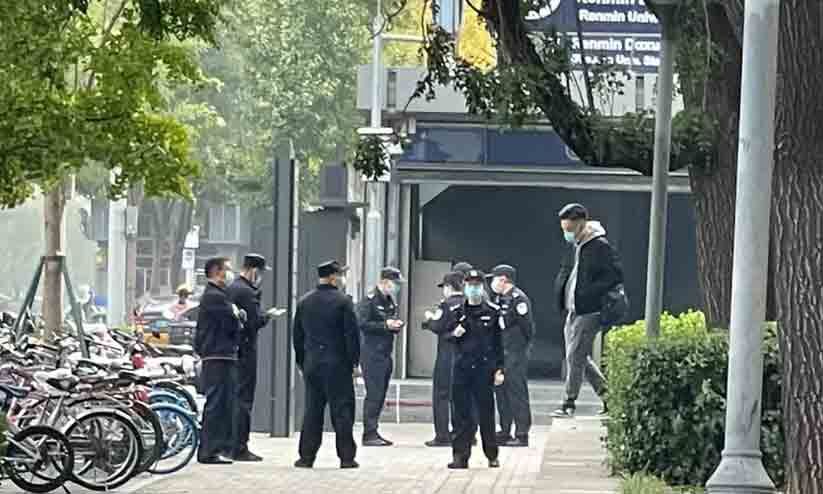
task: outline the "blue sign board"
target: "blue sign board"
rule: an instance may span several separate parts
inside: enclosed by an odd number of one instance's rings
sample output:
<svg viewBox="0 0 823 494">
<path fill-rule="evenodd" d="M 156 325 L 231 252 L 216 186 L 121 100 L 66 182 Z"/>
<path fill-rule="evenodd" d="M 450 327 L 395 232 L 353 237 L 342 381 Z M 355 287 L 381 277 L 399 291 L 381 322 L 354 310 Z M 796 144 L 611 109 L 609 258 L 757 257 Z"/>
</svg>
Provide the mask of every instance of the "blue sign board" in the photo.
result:
<svg viewBox="0 0 823 494">
<path fill-rule="evenodd" d="M 548 32 L 553 28 L 569 37 L 574 51 L 572 62 L 576 66 L 581 65 L 581 56 L 577 30 L 576 16 L 579 15 L 583 34 L 583 47 L 589 64 L 594 65 L 601 62 L 615 65 L 622 69 L 641 73 L 656 72 L 660 62 L 661 27 L 657 18 L 646 6 L 643 0 L 550 0 L 547 5 L 537 12 L 528 12 L 526 20 L 530 30 L 534 32 Z"/>
</svg>

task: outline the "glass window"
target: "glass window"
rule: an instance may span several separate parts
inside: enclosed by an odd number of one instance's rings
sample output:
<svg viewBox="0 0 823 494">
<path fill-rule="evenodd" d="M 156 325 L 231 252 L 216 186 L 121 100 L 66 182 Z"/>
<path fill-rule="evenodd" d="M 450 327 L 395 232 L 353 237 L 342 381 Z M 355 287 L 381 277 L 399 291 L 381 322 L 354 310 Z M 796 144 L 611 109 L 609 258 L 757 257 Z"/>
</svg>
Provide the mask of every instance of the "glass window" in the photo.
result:
<svg viewBox="0 0 823 494">
<path fill-rule="evenodd" d="M 562 139 L 553 131 L 549 129 L 536 130 L 524 129 L 493 129 L 488 132 L 489 149 L 488 154 L 488 163 L 495 165 L 562 166 L 573 164 L 566 151 L 566 146 Z"/>
<path fill-rule="evenodd" d="M 467 128 L 424 127 L 418 126 L 417 131 L 413 138 L 412 144 L 408 147 L 401 160 L 406 161 L 431 162 L 469 163 L 485 163 L 485 129 L 481 127 Z"/>
</svg>

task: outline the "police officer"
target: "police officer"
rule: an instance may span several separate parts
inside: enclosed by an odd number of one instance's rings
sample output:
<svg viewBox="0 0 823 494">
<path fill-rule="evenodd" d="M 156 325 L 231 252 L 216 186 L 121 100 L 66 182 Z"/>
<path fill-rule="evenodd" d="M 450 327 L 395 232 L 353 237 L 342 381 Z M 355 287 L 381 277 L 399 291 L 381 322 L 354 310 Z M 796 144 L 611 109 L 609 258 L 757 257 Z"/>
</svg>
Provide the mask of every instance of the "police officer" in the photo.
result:
<svg viewBox="0 0 823 494">
<path fill-rule="evenodd" d="M 501 264 L 493 269 L 490 277 L 493 301 L 501 307 L 504 328 L 502 334 L 505 361 L 507 362 L 505 383 L 495 389 L 498 413 L 500 418 L 501 431 L 497 433 L 498 445 L 514 447 L 527 447 L 529 432 L 532 420 L 530 406 L 527 374 L 530 349 L 534 334 L 534 326 L 530 300 L 522 290 L 515 286 L 516 271 L 511 265 Z M 511 437 L 512 422 L 515 426 L 515 436 Z"/>
<path fill-rule="evenodd" d="M 379 418 L 383 409 L 393 367 L 392 355 L 395 335 L 404 327 L 404 323 L 398 316 L 397 297 L 400 291 L 400 284 L 404 282 L 401 272 L 393 267 L 386 267 L 381 270 L 379 283 L 357 306 L 358 321 L 362 335 L 361 345 L 362 367 L 366 391 L 363 407 L 363 421 L 364 425 L 363 446 L 392 446 L 392 442 L 382 437 L 378 431 Z"/>
<path fill-rule="evenodd" d="M 493 386 L 504 383 L 504 357 L 501 336 L 500 307 L 489 301 L 485 293 L 483 272 L 472 270 L 466 275 L 464 289 L 465 300 L 461 308 L 434 314 L 433 320 L 447 318 L 444 324 L 456 343 L 452 388 L 452 395 L 457 429 L 453 442 L 453 462 L 447 466 L 452 469 L 467 469 L 471 453 L 472 439 L 476 433 L 479 421 L 483 449 L 491 468 L 499 468 L 498 447 L 495 435 Z M 477 420 L 472 412 L 472 404 L 476 406 Z"/>
<path fill-rule="evenodd" d="M 454 350 L 454 345 L 449 331 L 442 322 L 449 320 L 442 317 L 444 312 L 462 309 L 464 301 L 463 292 L 464 274 L 455 270 L 445 275 L 442 282 L 437 285 L 443 292 L 443 299 L 434 311 L 426 311 L 423 328 L 433 332 L 438 336 L 437 352 L 433 376 L 433 394 L 432 398 L 435 438 L 424 444 L 429 447 L 436 447 L 451 446 L 452 440 L 449 424 L 451 407 L 451 390 Z"/>
<path fill-rule="evenodd" d="M 275 314 L 276 308 L 265 312 L 261 308 L 261 298 L 260 281 L 267 268 L 265 258 L 258 254 L 249 254 L 244 257 L 242 272 L 226 290 L 231 301 L 246 312 L 247 316 L 239 342 L 234 420 L 233 449 L 232 453 L 235 461 L 256 462 L 263 459 L 248 450 L 251 415 L 256 385 L 257 365 L 257 338 L 259 330 L 266 325 Z"/>
<path fill-rule="evenodd" d="M 232 449 L 232 421 L 234 393 L 234 370 L 241 324 L 241 312 L 230 300 L 225 290 L 227 283 L 231 278 L 231 267 L 227 258 L 210 258 L 204 265 L 208 283 L 200 301 L 195 342 L 195 349 L 202 362 L 202 384 L 206 398 L 198 456 L 198 462 L 205 464 L 229 464 L 233 461 L 226 456 Z"/>
<path fill-rule="evenodd" d="M 356 447 L 353 437 L 353 427 L 355 412 L 355 399 L 353 375 L 360 359 L 360 349 L 357 320 L 353 303 L 341 290 L 345 285 L 344 273 L 349 268 L 343 267 L 336 261 L 329 261 L 318 266 L 319 285 L 303 297 L 297 305 L 293 328 L 293 343 L 297 365 L 303 375 L 305 382 L 306 408 L 299 443 L 299 459 L 294 463 L 297 468 L 312 468 L 322 440 L 325 407 L 328 402 L 336 438 L 336 445 L 341 468 L 358 468 L 359 464 L 355 461 Z"/>
</svg>

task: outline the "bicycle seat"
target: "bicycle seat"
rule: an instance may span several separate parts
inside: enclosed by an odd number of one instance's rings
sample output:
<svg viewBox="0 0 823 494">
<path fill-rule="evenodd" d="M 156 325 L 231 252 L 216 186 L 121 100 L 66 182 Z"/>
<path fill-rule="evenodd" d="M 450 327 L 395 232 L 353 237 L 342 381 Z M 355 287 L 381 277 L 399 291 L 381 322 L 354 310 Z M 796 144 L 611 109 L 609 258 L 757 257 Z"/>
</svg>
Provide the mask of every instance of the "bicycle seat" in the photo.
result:
<svg viewBox="0 0 823 494">
<path fill-rule="evenodd" d="M 80 381 L 77 377 L 73 376 L 68 376 L 64 377 L 50 377 L 46 379 L 46 383 L 51 386 L 61 391 L 67 392 L 72 390 L 78 385 Z"/>
<path fill-rule="evenodd" d="M 150 376 L 145 376 L 131 371 L 123 370 L 118 373 L 118 376 L 120 379 L 132 382 L 136 384 L 148 384 L 151 380 Z"/>
<path fill-rule="evenodd" d="M 5 384 L 0 384 L 0 391 L 12 397 L 17 398 L 24 398 L 29 394 L 30 390 L 29 388 L 21 387 Z"/>
<path fill-rule="evenodd" d="M 194 353 L 193 347 L 190 345 L 167 345 L 159 348 L 160 351 L 165 354 L 184 355 L 190 355 Z"/>
</svg>

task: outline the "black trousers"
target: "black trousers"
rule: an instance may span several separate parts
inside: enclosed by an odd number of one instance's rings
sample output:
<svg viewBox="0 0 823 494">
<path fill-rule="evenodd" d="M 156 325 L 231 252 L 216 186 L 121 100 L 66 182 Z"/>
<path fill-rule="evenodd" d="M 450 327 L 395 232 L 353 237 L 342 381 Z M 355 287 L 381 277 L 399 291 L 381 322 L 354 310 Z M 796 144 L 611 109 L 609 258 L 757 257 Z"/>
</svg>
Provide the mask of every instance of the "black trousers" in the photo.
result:
<svg viewBox="0 0 823 494">
<path fill-rule="evenodd" d="M 468 364 L 457 359 L 455 363 L 453 375 L 452 396 L 454 405 L 456 433 L 452 444 L 454 459 L 467 460 L 471 457 L 471 445 L 476 433 L 479 424 L 483 450 L 488 460 L 497 459 L 498 455 L 498 447 L 495 434 L 494 403 L 494 369 L 486 362 L 480 362 L 476 364 Z M 473 404 L 476 408 L 476 419 L 473 408 Z"/>
<path fill-rule="evenodd" d="M 390 354 L 384 354 L 364 348 L 362 368 L 366 391 L 363 408 L 364 437 L 377 435 L 379 419 L 384 407 L 393 367 L 393 361 Z"/>
<path fill-rule="evenodd" d="M 232 449 L 233 413 L 236 362 L 232 360 L 207 360 L 202 362 L 202 384 L 206 400 L 204 408 L 201 435 L 198 455 L 198 459 L 208 459 L 222 453 L 230 453 Z"/>
<path fill-rule="evenodd" d="M 234 402 L 233 452 L 236 455 L 247 451 L 251 424 L 251 420 L 257 377 L 257 351 L 256 346 L 240 348 L 237 364 L 237 372 L 236 395 Z"/>
<path fill-rule="evenodd" d="M 450 428 L 450 416 L 453 418 L 451 393 L 454 356 L 454 347 L 452 343 L 440 341 L 437 348 L 437 354 L 433 374 L 433 383 L 432 402 L 435 434 L 436 440 L 451 441 Z"/>
<path fill-rule="evenodd" d="M 341 461 L 353 461 L 357 452 L 353 436 L 353 428 L 355 412 L 355 398 L 352 368 L 338 364 L 318 363 L 304 369 L 306 406 L 299 444 L 299 458 L 313 462 L 321 445 L 324 425 L 325 404 L 329 405 L 331 418 L 336 437 L 337 454 Z"/>
<path fill-rule="evenodd" d="M 495 388 L 497 407 L 502 433 L 511 434 L 512 424 L 515 424 L 515 437 L 527 437 L 531 428 L 532 420 L 530 405 L 528 385 L 528 351 L 525 349 L 521 351 L 507 352 L 505 357 L 506 367 L 504 384 Z"/>
</svg>

